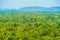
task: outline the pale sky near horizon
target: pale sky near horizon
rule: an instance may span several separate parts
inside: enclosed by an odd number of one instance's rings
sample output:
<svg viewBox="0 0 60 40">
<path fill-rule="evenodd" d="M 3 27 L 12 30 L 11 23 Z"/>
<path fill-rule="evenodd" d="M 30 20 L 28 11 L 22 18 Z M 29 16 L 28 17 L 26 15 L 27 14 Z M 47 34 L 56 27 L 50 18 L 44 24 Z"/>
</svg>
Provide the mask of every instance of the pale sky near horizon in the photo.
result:
<svg viewBox="0 0 60 40">
<path fill-rule="evenodd" d="M 34 6 L 47 7 L 60 6 L 60 0 L 0 0 L 0 7 L 1 9 L 5 9 L 9 8 L 10 9 L 18 9 L 24 7 Z"/>
</svg>

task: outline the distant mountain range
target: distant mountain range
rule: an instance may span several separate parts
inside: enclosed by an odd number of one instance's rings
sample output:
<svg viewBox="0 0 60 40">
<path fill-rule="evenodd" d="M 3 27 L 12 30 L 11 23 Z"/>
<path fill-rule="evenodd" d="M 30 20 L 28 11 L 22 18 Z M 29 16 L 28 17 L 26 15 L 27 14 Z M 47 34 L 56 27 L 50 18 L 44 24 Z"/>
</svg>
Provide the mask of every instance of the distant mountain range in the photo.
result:
<svg viewBox="0 0 60 40">
<path fill-rule="evenodd" d="M 24 7 L 20 9 L 16 10 L 17 9 L 7 9 L 3 10 L 1 9 L 0 11 L 13 11 L 11 12 L 16 11 L 23 11 L 27 12 L 38 11 L 54 11 L 58 12 L 59 11 L 60 13 L 60 6 L 47 8 L 43 7 L 35 6 L 31 6 L 33 7 Z"/>
<path fill-rule="evenodd" d="M 42 7 L 34 6 L 32 7 L 24 7 L 19 10 L 24 11 L 60 11 L 60 7 L 52 7 L 48 8 Z"/>
</svg>

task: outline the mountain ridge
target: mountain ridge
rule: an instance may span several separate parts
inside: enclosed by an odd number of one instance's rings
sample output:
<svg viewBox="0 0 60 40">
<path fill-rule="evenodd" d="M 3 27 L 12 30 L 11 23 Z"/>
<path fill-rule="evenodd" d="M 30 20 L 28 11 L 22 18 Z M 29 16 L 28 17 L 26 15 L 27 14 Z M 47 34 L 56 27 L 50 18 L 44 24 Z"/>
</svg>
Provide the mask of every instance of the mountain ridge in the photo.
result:
<svg viewBox="0 0 60 40">
<path fill-rule="evenodd" d="M 32 7 L 24 7 L 19 10 L 26 11 L 60 11 L 60 6 L 58 7 L 59 6 L 55 7 L 51 7 L 49 8 L 43 7 L 34 6 Z"/>
<path fill-rule="evenodd" d="M 60 6 L 51 7 L 49 8 L 36 6 L 33 6 L 29 7 L 23 7 L 17 10 L 15 9 L 4 9 L 6 10 L 2 9 L 4 10 L 0 9 L 0 11 L 13 11 L 11 12 L 16 11 L 23 11 L 27 12 L 32 11 L 30 12 L 35 11 L 60 11 Z"/>
</svg>

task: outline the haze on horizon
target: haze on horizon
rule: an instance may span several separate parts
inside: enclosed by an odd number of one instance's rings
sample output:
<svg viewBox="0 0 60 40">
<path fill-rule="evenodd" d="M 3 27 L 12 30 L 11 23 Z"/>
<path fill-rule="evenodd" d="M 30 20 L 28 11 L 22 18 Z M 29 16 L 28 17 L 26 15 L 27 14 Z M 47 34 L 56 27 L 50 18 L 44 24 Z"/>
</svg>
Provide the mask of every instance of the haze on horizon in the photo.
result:
<svg viewBox="0 0 60 40">
<path fill-rule="evenodd" d="M 0 9 L 8 9 L 6 8 L 11 9 L 18 9 L 24 7 L 34 6 L 45 7 L 49 7 L 60 6 L 60 0 L 0 0 Z"/>
</svg>

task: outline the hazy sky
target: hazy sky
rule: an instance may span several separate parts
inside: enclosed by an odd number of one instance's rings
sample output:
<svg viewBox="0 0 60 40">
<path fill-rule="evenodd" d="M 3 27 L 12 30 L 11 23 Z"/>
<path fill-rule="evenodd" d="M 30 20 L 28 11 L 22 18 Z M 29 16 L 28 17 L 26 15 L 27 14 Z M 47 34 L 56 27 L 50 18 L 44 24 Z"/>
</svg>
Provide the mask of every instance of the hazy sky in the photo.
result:
<svg viewBox="0 0 60 40">
<path fill-rule="evenodd" d="M 18 9 L 22 7 L 34 6 L 47 7 L 60 6 L 60 0 L 0 0 L 0 8 L 4 8 L 7 9 L 5 8 L 14 9 Z"/>
</svg>

